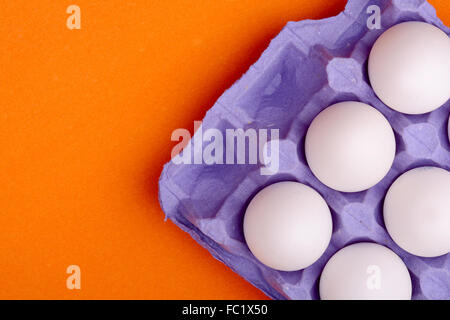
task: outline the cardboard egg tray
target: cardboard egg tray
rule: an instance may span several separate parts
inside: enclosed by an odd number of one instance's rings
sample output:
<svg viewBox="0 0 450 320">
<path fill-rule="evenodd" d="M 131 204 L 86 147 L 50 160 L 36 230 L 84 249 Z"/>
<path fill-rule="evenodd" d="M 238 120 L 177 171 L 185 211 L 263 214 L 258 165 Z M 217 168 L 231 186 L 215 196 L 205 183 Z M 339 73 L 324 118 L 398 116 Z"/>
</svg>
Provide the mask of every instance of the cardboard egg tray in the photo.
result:
<svg viewBox="0 0 450 320">
<path fill-rule="evenodd" d="M 172 161 L 166 164 L 160 179 L 160 202 L 166 216 L 226 265 L 274 299 L 319 299 L 318 284 L 323 267 L 335 252 L 350 244 L 363 241 L 371 241 L 387 246 L 399 255 L 409 269 L 413 285 L 413 299 L 450 299 L 450 254 L 435 258 L 423 258 L 411 255 L 398 247 L 388 235 L 383 221 L 382 208 L 385 195 L 392 182 L 403 173 L 413 168 L 427 165 L 450 169 L 450 148 L 447 131 L 450 108 L 450 101 L 434 112 L 423 115 L 405 115 L 388 108 L 375 95 L 368 80 L 367 61 L 372 46 L 378 37 L 391 26 L 406 21 L 422 21 L 431 23 L 450 35 L 450 30 L 439 20 L 433 7 L 424 0 L 350 0 L 344 12 L 335 17 L 314 21 L 289 22 L 254 65 L 228 90 L 224 93 L 207 113 L 203 121 L 202 129 L 214 128 L 224 132 L 229 128 L 279 129 L 279 171 L 273 175 L 261 175 L 261 164 L 234 165 L 176 164 Z M 332 104 L 348 100 L 364 102 L 378 109 L 389 121 L 395 132 L 397 147 L 396 158 L 390 171 L 382 181 L 367 191 L 356 193 L 343 193 L 330 189 L 317 180 L 308 167 L 304 153 L 304 138 L 309 125 L 318 113 Z M 294 272 L 282 272 L 271 269 L 258 262 L 248 249 L 243 236 L 242 221 L 248 203 L 257 192 L 272 183 L 286 180 L 297 181 L 311 186 L 322 195 L 330 207 L 333 218 L 333 235 L 329 246 L 323 256 L 309 268 Z M 374 4 L 381 9 L 381 29 L 369 29 L 366 22 L 370 15 L 366 9 Z"/>
</svg>

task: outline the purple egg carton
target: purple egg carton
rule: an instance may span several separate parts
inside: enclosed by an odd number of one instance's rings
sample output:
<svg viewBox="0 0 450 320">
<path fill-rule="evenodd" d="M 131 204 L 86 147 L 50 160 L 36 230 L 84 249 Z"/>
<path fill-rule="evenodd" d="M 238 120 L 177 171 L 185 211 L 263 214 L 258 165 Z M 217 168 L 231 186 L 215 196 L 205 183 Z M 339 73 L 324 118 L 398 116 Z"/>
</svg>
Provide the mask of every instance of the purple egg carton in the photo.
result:
<svg viewBox="0 0 450 320">
<path fill-rule="evenodd" d="M 389 27 L 404 21 L 422 21 L 431 23 L 450 35 L 450 31 L 437 17 L 434 8 L 424 0 L 349 0 L 344 12 L 335 17 L 314 21 L 289 22 L 246 74 L 221 96 L 203 119 L 203 129 L 214 128 L 224 131 L 231 128 L 256 129 L 279 128 L 279 171 L 276 175 L 266 176 L 260 174 L 261 164 L 253 165 L 177 165 L 171 161 L 165 165 L 159 183 L 160 203 L 167 217 L 190 235 L 216 258 L 274 299 L 319 299 L 318 283 L 324 265 L 335 252 L 350 244 L 363 241 L 375 242 L 389 247 L 401 257 L 409 269 L 413 285 L 413 299 L 450 299 L 450 254 L 435 258 L 423 258 L 411 255 L 399 248 L 388 235 L 383 221 L 382 206 L 387 189 L 399 175 L 415 167 L 430 165 L 450 170 L 450 148 L 447 133 L 447 125 L 450 109 L 450 101 L 434 112 L 423 115 L 407 115 L 396 112 L 386 106 L 377 98 L 369 84 L 367 73 L 367 58 L 374 42 Z M 397 144 L 396 158 L 390 171 L 382 181 L 367 191 L 356 193 L 343 193 L 330 189 L 317 180 L 308 167 L 303 150 L 306 131 L 314 117 L 329 105 L 346 100 L 360 101 L 371 105 L 384 114 L 394 128 Z M 323 196 L 332 211 L 333 231 L 331 242 L 323 256 L 313 265 L 303 270 L 294 272 L 282 272 L 271 269 L 258 262 L 250 252 L 245 242 L 242 228 L 243 216 L 249 202 L 258 191 L 273 183 L 286 180 L 297 181 L 311 186 Z M 369 15 L 366 8 L 376 4 L 381 10 L 381 30 L 369 30 L 366 23 Z"/>
</svg>

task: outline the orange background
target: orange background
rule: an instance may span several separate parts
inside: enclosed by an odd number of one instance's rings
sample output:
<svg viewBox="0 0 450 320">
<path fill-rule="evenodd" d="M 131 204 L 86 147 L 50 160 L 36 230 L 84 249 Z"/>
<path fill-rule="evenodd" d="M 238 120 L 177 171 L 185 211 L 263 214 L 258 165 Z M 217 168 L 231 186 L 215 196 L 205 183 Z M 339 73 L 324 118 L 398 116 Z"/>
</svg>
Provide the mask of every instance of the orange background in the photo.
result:
<svg viewBox="0 0 450 320">
<path fill-rule="evenodd" d="M 157 183 L 163 164 L 168 161 L 174 143 L 170 141 L 171 132 L 178 127 L 193 130 L 193 120 L 200 120 L 218 97 L 254 62 L 288 20 L 317 19 L 337 14 L 344 8 L 346 0 L 319 1 L 303 0 L 108 0 L 57 0 L 0 0 L 0 298 L 43 299 L 102 299 L 106 298 L 143 299 L 260 299 L 266 296 L 216 260 L 185 233 L 165 219 L 157 198 Z M 66 267 L 72 264 L 81 266 L 81 290 L 67 290 L 66 285 Z M 81 30 L 68 30 L 66 9 L 71 3 L 81 7 Z M 450 3 L 446 0 L 432 0 L 441 19 L 450 26 Z"/>
</svg>

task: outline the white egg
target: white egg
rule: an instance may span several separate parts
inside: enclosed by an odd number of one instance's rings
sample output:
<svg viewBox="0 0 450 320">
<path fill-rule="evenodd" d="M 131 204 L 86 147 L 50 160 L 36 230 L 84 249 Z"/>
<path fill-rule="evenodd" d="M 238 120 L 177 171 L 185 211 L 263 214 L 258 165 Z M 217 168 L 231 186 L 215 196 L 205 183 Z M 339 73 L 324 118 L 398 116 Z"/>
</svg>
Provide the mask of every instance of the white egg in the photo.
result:
<svg viewBox="0 0 450 320">
<path fill-rule="evenodd" d="M 259 261 L 271 268 L 284 271 L 293 271 L 305 268 L 314 263 L 325 251 L 330 241 L 332 232 L 332 220 L 330 211 L 327 204 L 318 192 L 308 186 L 295 182 L 281 182 L 269 186 L 258 193 L 251 201 L 246 211 L 244 219 L 244 236 L 250 250 Z"/>
<path fill-rule="evenodd" d="M 343 102 L 331 106 L 324 110 L 314 119 L 307 132 L 305 143 L 305 151 L 308 164 L 313 173 L 322 183 L 335 190 L 346 192 L 357 192 L 365 190 L 377 184 L 387 173 L 391 167 L 395 156 L 396 146 L 394 133 L 388 121 L 381 113 L 371 106 L 358 102 Z"/>
<path fill-rule="evenodd" d="M 421 167 L 409 171 L 400 176 L 392 185 L 387 193 L 384 204 L 384 221 L 389 234 L 396 243 L 403 249 L 414 255 L 425 257 L 434 257 L 450 253 L 450 171 L 435 167 Z"/>
<path fill-rule="evenodd" d="M 388 106 L 397 111 L 408 114 L 422 114 L 435 110 L 444 104 L 450 97 L 450 38 L 441 30 L 433 25 L 422 22 L 407 22 L 396 25 L 384 32 L 374 44 L 369 57 L 369 76 L 372 87 L 379 98 Z"/>
<path fill-rule="evenodd" d="M 412 284 L 409 272 L 402 260 L 391 250 L 383 246 L 372 243 L 358 243 L 343 248 L 330 258 L 325 267 L 322 273 L 319 286 L 320 296 L 321 300 L 407 300 L 411 299 L 412 293 Z"/>
</svg>

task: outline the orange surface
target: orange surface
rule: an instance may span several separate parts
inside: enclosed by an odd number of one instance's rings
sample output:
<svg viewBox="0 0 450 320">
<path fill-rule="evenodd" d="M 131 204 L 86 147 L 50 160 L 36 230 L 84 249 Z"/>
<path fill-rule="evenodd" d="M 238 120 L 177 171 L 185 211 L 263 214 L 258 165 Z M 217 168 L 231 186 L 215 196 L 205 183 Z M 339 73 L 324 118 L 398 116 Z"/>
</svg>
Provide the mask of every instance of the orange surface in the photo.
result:
<svg viewBox="0 0 450 320">
<path fill-rule="evenodd" d="M 44 0 L 0 0 L 0 298 L 70 299 L 74 298 L 191 299 L 260 299 L 266 296 L 220 263 L 171 222 L 165 222 L 157 198 L 157 183 L 163 164 L 168 160 L 174 143 L 169 140 L 175 128 L 193 129 L 193 121 L 202 119 L 204 113 L 225 90 L 257 59 L 269 42 L 289 20 L 333 16 L 344 8 L 345 0 L 320 1 L 302 0 L 129 0 L 82 0 L 66 1 Z M 69 30 L 66 26 L 66 7 L 76 3 L 82 10 L 82 30 Z M 81 266 L 81 290 L 67 290 L 66 285 L 66 267 L 73 264 Z M 450 26 L 450 3 L 446 0 L 432 0 L 442 20 Z"/>
</svg>

